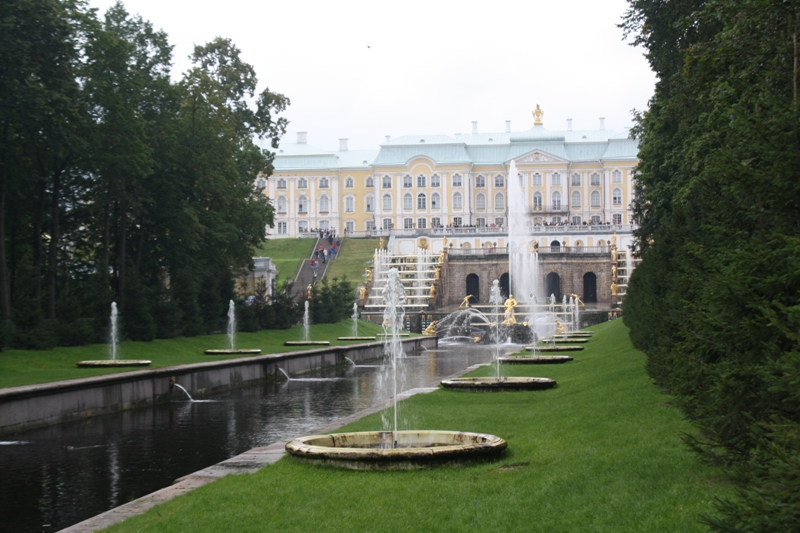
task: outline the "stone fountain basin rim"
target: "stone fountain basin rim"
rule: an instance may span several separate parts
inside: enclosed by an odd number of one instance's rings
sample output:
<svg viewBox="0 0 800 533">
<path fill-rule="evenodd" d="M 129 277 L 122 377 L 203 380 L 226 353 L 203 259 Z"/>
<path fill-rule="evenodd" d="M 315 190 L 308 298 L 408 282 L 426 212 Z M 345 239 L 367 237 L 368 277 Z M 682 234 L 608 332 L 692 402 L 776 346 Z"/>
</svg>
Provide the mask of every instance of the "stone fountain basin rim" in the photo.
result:
<svg viewBox="0 0 800 533">
<path fill-rule="evenodd" d="M 549 345 L 545 346 L 528 346 L 524 348 L 528 351 L 541 352 L 561 352 L 580 351 L 584 350 L 584 346 L 570 345 L 562 345 L 552 346 Z"/>
<path fill-rule="evenodd" d="M 349 341 L 362 340 L 376 340 L 376 336 L 346 336 L 342 337 L 338 337 L 337 340 L 345 340 Z"/>
<path fill-rule="evenodd" d="M 538 377 L 501 377 L 499 380 L 495 377 L 462 377 L 443 380 L 439 383 L 445 388 L 454 390 L 469 391 L 509 391 L 542 390 L 552 388 L 556 386 L 556 381 L 550 378 Z"/>
<path fill-rule="evenodd" d="M 565 355 L 544 355 L 542 356 L 510 356 L 498 358 L 498 361 L 505 364 L 524 364 L 529 363 L 533 364 L 540 363 L 562 363 L 572 361 L 573 357 Z"/>
<path fill-rule="evenodd" d="M 97 368 L 114 367 L 147 366 L 153 362 L 149 360 L 86 360 L 77 362 L 76 366 L 83 368 Z"/>
<path fill-rule="evenodd" d="M 204 351 L 204 354 L 211 355 L 224 355 L 247 354 L 260 354 L 262 349 L 210 349 Z"/>
<path fill-rule="evenodd" d="M 500 454 L 507 446 L 507 442 L 502 438 L 488 434 L 452 431 L 417 430 L 395 431 L 394 436 L 398 442 L 420 442 L 421 446 L 382 449 L 377 447 L 390 432 L 375 431 L 368 432 L 337 433 L 326 435 L 314 435 L 296 438 L 285 445 L 286 451 L 292 455 L 301 457 L 379 462 L 391 461 L 442 460 L 460 456 Z M 361 443 L 375 447 L 346 445 Z"/>
<path fill-rule="evenodd" d="M 325 346 L 330 345 L 330 341 L 285 341 L 284 344 L 286 346 Z"/>
</svg>

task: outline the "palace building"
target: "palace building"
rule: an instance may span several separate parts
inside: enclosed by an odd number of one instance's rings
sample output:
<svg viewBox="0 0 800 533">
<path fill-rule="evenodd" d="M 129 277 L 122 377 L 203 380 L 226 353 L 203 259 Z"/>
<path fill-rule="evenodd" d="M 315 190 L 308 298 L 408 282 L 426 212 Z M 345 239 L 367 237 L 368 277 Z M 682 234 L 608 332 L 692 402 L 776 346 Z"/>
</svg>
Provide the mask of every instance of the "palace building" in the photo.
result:
<svg viewBox="0 0 800 533">
<path fill-rule="evenodd" d="M 509 166 L 513 160 L 529 207 L 526 222 L 541 254 L 608 251 L 613 236 L 623 262 L 632 237 L 631 203 L 634 192 L 633 180 L 639 147 L 626 133 L 607 130 L 601 117 L 595 130 L 573 130 L 569 120 L 564 130 L 545 129 L 538 105 L 531 128 L 514 133 L 508 120 L 504 132 L 481 132 L 474 121 L 470 133 L 450 135 L 418 135 L 389 138 L 375 150 L 348 150 L 347 139 L 341 139 L 339 151 L 325 151 L 309 145 L 306 133 L 298 133 L 295 143 L 281 143 L 275 157 L 273 176 L 257 183 L 272 200 L 276 214 L 269 238 L 300 237 L 315 231 L 335 229 L 339 236 L 387 236 L 390 254 L 411 254 L 421 247 L 435 254 L 442 251 L 501 250 L 507 244 Z M 609 279 L 597 280 L 596 301 L 612 301 L 611 282 L 609 269 Z M 580 281 L 566 283 L 564 290 L 581 295 Z M 450 299 L 463 298 L 464 290 L 457 282 Z M 629 276 L 631 260 L 627 251 L 627 268 L 622 271 Z"/>
</svg>

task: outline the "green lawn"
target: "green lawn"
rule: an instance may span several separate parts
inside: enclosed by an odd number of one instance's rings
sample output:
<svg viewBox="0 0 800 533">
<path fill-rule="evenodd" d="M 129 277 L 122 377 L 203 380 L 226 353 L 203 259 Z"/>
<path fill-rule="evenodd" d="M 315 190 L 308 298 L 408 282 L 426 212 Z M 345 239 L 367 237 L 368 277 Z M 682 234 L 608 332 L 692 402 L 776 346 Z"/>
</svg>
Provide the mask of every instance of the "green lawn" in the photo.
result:
<svg viewBox="0 0 800 533">
<path fill-rule="evenodd" d="M 76 347 L 62 347 L 45 351 L 7 350 L 0 353 L 0 388 L 26 385 L 138 370 L 143 367 L 132 367 L 127 369 L 77 368 L 74 364 L 83 360 L 109 359 L 108 345 L 88 345 Z M 150 342 L 125 341 L 118 345 L 117 359 L 145 359 L 153 361 L 149 368 L 155 368 L 242 357 L 241 355 L 223 356 L 210 356 L 203 353 L 207 349 L 223 349 L 229 347 L 227 335 L 219 334 L 204 336 L 157 340 Z M 260 348 L 264 354 L 289 352 L 303 349 L 282 346 L 285 340 L 303 340 L 303 329 L 299 325 L 287 330 L 267 330 L 254 333 L 236 333 L 236 347 L 243 349 Z M 351 320 L 346 320 L 336 324 L 311 325 L 310 340 L 329 340 L 333 346 L 352 345 L 354 342 L 338 341 L 337 336 L 350 336 Z M 366 321 L 359 321 L 359 335 L 368 336 L 383 332 L 382 327 Z"/>
<path fill-rule="evenodd" d="M 284 281 L 293 281 L 301 265 L 303 260 L 308 259 L 313 251 L 315 240 L 310 238 L 288 238 L 286 239 L 272 239 L 265 242 L 263 246 L 254 252 L 254 257 L 269 257 L 277 269 L 279 278 Z"/>
<path fill-rule="evenodd" d="M 670 532 L 705 531 L 698 523 L 698 514 L 711 511 L 712 498 L 733 493 L 720 472 L 701 465 L 683 445 L 678 434 L 692 429 L 644 374 L 644 356 L 631 347 L 624 324 L 619 320 L 593 327 L 598 333 L 572 363 L 548 366 L 504 366 L 503 374 L 552 377 L 559 382 L 555 389 L 535 392 L 473 393 L 442 390 L 413 397 L 402 404 L 403 415 L 417 428 L 487 432 L 507 439 L 509 446 L 504 457 L 493 463 L 410 472 L 354 472 L 314 466 L 288 457 L 251 475 L 230 476 L 193 491 L 109 529 L 113 531 L 327 531 L 415 531 Z M 380 428 L 380 415 L 371 415 L 342 430 L 374 430 Z M 487 375 L 492 369 L 482 367 L 477 373 Z"/>
<path fill-rule="evenodd" d="M 355 285 L 357 285 L 363 281 L 363 276 L 368 260 L 371 265 L 374 255 L 374 251 L 379 245 L 379 239 L 353 238 L 347 238 L 342 240 L 342 254 L 332 261 L 327 270 L 325 277 L 330 280 L 337 278 L 342 279 L 346 276 L 349 281 Z"/>
</svg>

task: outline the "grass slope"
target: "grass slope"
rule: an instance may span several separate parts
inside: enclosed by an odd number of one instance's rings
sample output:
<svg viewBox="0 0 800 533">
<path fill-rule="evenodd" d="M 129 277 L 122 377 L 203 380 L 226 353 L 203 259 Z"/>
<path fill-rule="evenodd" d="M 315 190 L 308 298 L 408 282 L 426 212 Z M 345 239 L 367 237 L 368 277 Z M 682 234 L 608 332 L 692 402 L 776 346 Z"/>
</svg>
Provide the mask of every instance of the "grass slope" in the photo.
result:
<svg viewBox="0 0 800 533">
<path fill-rule="evenodd" d="M 277 269 L 280 280 L 284 281 L 288 280 L 293 281 L 302 263 L 302 261 L 309 258 L 313 250 L 316 240 L 308 238 L 288 238 L 286 239 L 274 239 L 266 241 L 259 249 L 254 252 L 254 257 L 269 257 Z"/>
<path fill-rule="evenodd" d="M 348 280 L 356 286 L 364 280 L 363 275 L 368 262 L 372 260 L 374 256 L 374 251 L 379 245 L 379 239 L 353 238 L 347 238 L 342 241 L 342 253 L 334 259 L 329 266 L 325 276 L 329 280 L 336 278 L 342 279 L 346 276 Z"/>
<path fill-rule="evenodd" d="M 571 364 L 547 366 L 504 366 L 504 375 L 533 375 L 557 378 L 559 387 L 548 391 L 482 394 L 447 391 L 415 396 L 403 403 L 402 411 L 420 428 L 485 432 L 505 437 L 510 445 L 504 457 L 496 462 L 463 467 L 410 472 L 353 472 L 312 466 L 288 457 L 249 476 L 230 476 L 185 495 L 109 529 L 116 532 L 205 531 L 417 531 L 678 532 L 704 531 L 697 521 L 698 513 L 710 511 L 713 496 L 732 493 L 718 471 L 699 465 L 677 436 L 690 428 L 650 382 L 643 369 L 644 356 L 632 348 L 621 320 L 596 326 L 597 334 Z M 378 414 L 349 425 L 346 430 L 373 430 L 381 427 Z M 489 374 L 491 369 L 481 368 L 477 374 Z"/>
<path fill-rule="evenodd" d="M 45 351 L 9 350 L 0 353 L 0 388 L 4 388 L 137 370 L 142 370 L 141 366 L 125 369 L 79 368 L 74 365 L 79 361 L 86 360 L 109 359 L 108 345 L 89 345 L 77 347 L 62 347 Z M 149 342 L 136 342 L 128 341 L 120 343 L 117 354 L 117 359 L 145 359 L 153 361 L 149 368 L 155 368 L 244 357 L 242 355 L 222 356 L 210 356 L 203 353 L 207 349 L 224 349 L 229 347 L 228 338 L 223 334 L 205 336 L 156 340 Z M 298 326 L 285 330 L 268 330 L 252 333 L 240 332 L 236 334 L 236 347 L 242 349 L 261 348 L 262 354 L 291 352 L 304 349 L 282 346 L 286 340 L 296 341 L 303 339 L 303 327 Z M 354 342 L 338 341 L 337 337 L 350 335 L 352 321 L 348 319 L 337 324 L 323 324 L 311 326 L 311 340 L 328 340 L 333 345 L 352 345 Z M 359 335 L 367 336 L 383 332 L 382 327 L 366 321 L 359 321 Z"/>
</svg>

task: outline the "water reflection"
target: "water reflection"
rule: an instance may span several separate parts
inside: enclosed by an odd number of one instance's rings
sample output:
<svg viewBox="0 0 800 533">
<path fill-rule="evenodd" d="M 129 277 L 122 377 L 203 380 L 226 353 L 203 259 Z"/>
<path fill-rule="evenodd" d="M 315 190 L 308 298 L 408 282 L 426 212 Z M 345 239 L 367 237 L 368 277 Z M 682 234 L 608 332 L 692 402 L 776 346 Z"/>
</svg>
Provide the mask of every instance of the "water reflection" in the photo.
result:
<svg viewBox="0 0 800 533">
<path fill-rule="evenodd" d="M 291 381 L 245 388 L 206 398 L 214 401 L 192 402 L 177 393 L 175 402 L 18 434 L 1 441 L 0 466 L 0 531 L 56 531 L 171 484 L 176 479 L 253 448 L 305 434 L 332 421 L 381 402 L 377 381 L 379 368 L 359 365 Z M 492 360 L 491 349 L 462 347 L 428 352 L 406 358 L 406 389 L 428 386 L 471 365 Z"/>
</svg>

